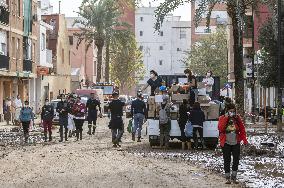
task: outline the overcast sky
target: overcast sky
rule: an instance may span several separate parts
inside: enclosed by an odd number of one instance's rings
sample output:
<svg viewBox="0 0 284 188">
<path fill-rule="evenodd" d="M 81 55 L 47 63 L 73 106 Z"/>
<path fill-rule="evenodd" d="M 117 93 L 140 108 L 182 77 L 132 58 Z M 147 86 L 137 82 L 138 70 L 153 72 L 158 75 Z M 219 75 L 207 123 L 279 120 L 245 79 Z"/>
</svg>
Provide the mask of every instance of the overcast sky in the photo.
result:
<svg viewBox="0 0 284 188">
<path fill-rule="evenodd" d="M 78 15 L 74 12 L 78 11 L 78 7 L 79 7 L 82 1 L 83 0 L 61 0 L 61 13 L 65 14 L 68 17 L 76 16 Z M 181 16 L 182 16 L 182 20 L 189 21 L 190 19 L 190 5 L 188 4 L 189 5 L 182 6 L 174 12 L 174 15 Z M 142 2 L 144 5 L 145 6 L 149 6 L 149 2 L 151 1 L 152 6 L 152 7 L 157 6 L 158 6 L 159 3 L 163 1 L 164 0 L 159 0 L 155 2 L 152 2 L 153 0 L 142 0 Z M 58 13 L 59 1 L 60 0 L 50 0 L 51 3 L 54 7 L 54 13 Z"/>
</svg>

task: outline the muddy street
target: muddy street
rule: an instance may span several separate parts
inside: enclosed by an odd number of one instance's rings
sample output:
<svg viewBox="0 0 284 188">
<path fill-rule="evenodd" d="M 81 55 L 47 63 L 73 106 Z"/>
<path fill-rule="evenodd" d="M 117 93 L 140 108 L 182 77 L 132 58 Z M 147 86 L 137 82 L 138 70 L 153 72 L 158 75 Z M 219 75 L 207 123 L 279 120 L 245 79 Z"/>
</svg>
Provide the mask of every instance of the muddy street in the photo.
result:
<svg viewBox="0 0 284 188">
<path fill-rule="evenodd" d="M 145 136 L 141 143 L 133 142 L 128 133 L 124 134 L 122 148 L 113 148 L 110 139 L 110 132 L 104 122 L 100 122 L 101 126 L 97 127 L 97 132 L 95 136 L 89 136 L 85 133 L 82 141 L 74 142 L 75 138 L 71 138 L 68 142 L 62 143 L 55 142 L 50 144 L 41 144 L 25 146 L 2 147 L 0 152 L 0 187 L 97 187 L 224 187 L 224 179 L 219 175 L 184 161 L 160 159 L 144 156 L 139 156 L 131 154 L 128 150 L 132 148 L 140 148 L 143 150 L 148 147 L 147 139 Z"/>
</svg>

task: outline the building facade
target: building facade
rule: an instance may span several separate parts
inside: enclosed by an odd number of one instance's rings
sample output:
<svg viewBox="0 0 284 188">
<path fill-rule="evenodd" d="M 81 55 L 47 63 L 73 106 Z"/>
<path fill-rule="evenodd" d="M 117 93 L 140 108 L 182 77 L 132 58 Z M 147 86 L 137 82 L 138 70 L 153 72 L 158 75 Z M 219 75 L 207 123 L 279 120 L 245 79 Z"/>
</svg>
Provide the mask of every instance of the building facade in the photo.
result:
<svg viewBox="0 0 284 188">
<path fill-rule="evenodd" d="M 156 70 L 159 74 L 164 75 L 183 74 L 184 68 L 184 63 L 180 60 L 183 60 L 187 55 L 183 52 L 190 50 L 191 44 L 191 23 L 188 21 L 180 21 L 180 17 L 169 15 L 166 18 L 160 31 L 155 33 L 154 26 L 156 20 L 154 11 L 157 8 L 153 7 L 142 7 L 136 9 L 135 18 L 135 32 L 136 38 L 139 48 L 143 54 L 143 60 L 146 71 L 145 78 L 141 80 L 140 84 L 146 83 L 149 78 L 149 70 Z"/>
<path fill-rule="evenodd" d="M 13 100 L 18 94 L 24 100 L 30 100 L 31 105 L 34 105 L 35 94 L 32 90 L 34 78 L 36 77 L 36 64 L 38 61 L 38 56 L 37 52 L 38 44 L 37 42 L 38 38 L 37 34 L 38 30 L 37 1 L 33 0 L 1 0 L 0 5 L 0 52 L 0 113 L 3 114 L 3 100 L 8 97 Z"/>
<path fill-rule="evenodd" d="M 48 77 L 48 83 L 42 87 L 46 87 L 47 92 L 45 92 L 47 96 L 43 96 L 51 100 L 56 99 L 59 94 L 66 94 L 71 92 L 71 66 L 70 55 L 71 51 L 70 50 L 68 33 L 66 20 L 64 15 L 60 14 L 53 14 L 49 15 L 42 15 L 42 21 L 52 26 L 52 30 L 46 30 L 46 45 L 47 49 L 51 50 L 52 54 L 52 66 L 53 66 L 50 70 Z M 51 53 L 48 50 L 47 53 Z"/>
</svg>

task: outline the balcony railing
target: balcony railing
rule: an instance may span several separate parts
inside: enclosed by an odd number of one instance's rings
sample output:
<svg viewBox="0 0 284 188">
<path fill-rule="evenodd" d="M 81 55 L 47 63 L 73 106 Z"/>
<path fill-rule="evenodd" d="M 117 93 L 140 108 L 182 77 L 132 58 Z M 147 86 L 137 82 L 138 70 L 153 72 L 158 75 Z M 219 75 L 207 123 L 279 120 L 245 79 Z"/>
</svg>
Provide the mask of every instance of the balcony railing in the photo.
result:
<svg viewBox="0 0 284 188">
<path fill-rule="evenodd" d="M 4 55 L 0 55 L 0 69 L 4 69 L 9 70 L 9 57 Z"/>
<path fill-rule="evenodd" d="M 6 6 L 0 5 L 0 23 L 8 25 L 9 23 L 9 17 L 10 11 L 9 13 L 8 8 L 4 7 Z"/>
<path fill-rule="evenodd" d="M 23 71 L 32 72 L 32 67 L 33 63 L 32 60 L 24 60 L 23 63 Z"/>
</svg>

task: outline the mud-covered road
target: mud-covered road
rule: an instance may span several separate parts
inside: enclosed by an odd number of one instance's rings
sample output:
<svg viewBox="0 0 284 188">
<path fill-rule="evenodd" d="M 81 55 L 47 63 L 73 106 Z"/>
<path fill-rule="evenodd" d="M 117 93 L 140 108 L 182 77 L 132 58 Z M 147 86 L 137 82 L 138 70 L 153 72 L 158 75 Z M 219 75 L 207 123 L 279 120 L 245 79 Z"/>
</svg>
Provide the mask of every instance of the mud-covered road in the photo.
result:
<svg viewBox="0 0 284 188">
<path fill-rule="evenodd" d="M 129 133 L 124 134 L 122 148 L 113 148 L 110 139 L 110 132 L 104 122 L 100 122 L 100 125 L 95 136 L 89 136 L 85 134 L 82 141 L 76 142 L 71 138 L 68 142 L 62 143 L 55 142 L 51 144 L 41 144 L 26 146 L 10 147 L 0 148 L 0 187 L 28 187 L 26 188 L 42 187 L 65 187 L 72 188 L 80 187 L 84 188 L 91 187 L 174 187 L 225 187 L 224 180 L 220 175 L 183 161 L 175 161 L 142 156 L 136 156 L 128 152 L 130 147 L 141 148 L 142 151 L 148 145 L 146 136 L 141 143 L 131 141 Z M 239 186 L 230 186 L 234 188 Z"/>
</svg>

